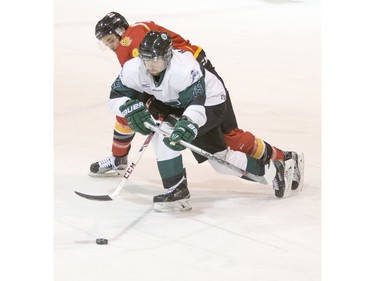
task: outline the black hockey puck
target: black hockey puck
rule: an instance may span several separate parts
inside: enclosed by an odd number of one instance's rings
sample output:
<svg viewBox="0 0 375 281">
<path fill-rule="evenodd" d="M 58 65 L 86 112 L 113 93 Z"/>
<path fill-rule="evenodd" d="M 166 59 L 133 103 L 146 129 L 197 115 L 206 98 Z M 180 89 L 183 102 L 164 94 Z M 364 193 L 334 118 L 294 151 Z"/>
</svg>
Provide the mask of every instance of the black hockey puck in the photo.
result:
<svg viewBox="0 0 375 281">
<path fill-rule="evenodd" d="M 108 244 L 108 240 L 104 238 L 97 238 L 96 240 L 96 244 L 103 245 L 107 245 Z"/>
</svg>

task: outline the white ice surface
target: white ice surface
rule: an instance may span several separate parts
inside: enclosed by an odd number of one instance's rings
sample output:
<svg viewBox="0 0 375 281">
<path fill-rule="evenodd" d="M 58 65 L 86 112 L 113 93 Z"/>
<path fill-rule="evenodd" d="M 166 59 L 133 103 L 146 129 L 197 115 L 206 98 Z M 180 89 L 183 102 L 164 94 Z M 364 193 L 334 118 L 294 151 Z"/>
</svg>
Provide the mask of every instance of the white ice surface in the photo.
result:
<svg viewBox="0 0 375 281">
<path fill-rule="evenodd" d="M 54 281 L 154 280 L 293 281 L 320 281 L 321 245 L 320 233 L 321 175 L 320 73 L 320 2 L 315 0 L 245 1 L 189 1 L 187 7 L 175 1 L 119 1 L 55 0 L 54 31 L 54 175 Z M 208 164 L 197 165 L 188 150 L 183 155 L 187 170 L 193 211 L 181 214 L 160 214 L 152 211 L 152 197 L 163 191 L 157 170 L 152 147 L 148 148 L 120 196 L 113 202 L 94 202 L 75 196 L 74 190 L 96 194 L 107 194 L 115 189 L 121 179 L 95 179 L 87 175 L 90 164 L 110 154 L 114 119 L 106 105 L 110 87 L 120 70 L 116 57 L 112 52 L 102 52 L 97 45 L 94 33 L 95 23 L 109 11 L 117 11 L 125 15 L 130 23 L 143 20 L 152 20 L 179 33 L 204 49 L 228 87 L 240 127 L 282 149 L 305 152 L 305 186 L 303 192 L 282 200 L 276 198 L 271 187 L 216 174 Z M 133 141 L 130 159 L 134 157 L 145 137 L 138 134 Z M 107 246 L 96 245 L 94 240 L 99 237 L 110 239 Z"/>
</svg>

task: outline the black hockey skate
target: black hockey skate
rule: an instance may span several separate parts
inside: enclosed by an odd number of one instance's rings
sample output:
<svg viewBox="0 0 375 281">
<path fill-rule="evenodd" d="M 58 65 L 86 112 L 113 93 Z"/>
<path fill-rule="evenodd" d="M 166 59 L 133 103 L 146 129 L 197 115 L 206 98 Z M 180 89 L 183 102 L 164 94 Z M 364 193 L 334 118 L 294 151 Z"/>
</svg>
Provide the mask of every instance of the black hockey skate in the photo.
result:
<svg viewBox="0 0 375 281">
<path fill-rule="evenodd" d="M 179 184 L 175 186 L 168 189 L 165 193 L 158 195 L 153 198 L 154 206 L 154 210 L 158 212 L 177 212 L 188 211 L 192 209 L 189 201 L 190 195 L 189 191 L 187 187 L 187 182 L 185 178 Z"/>
<path fill-rule="evenodd" d="M 291 159 L 287 161 L 275 161 L 273 162 L 275 166 L 276 170 L 276 174 L 275 177 L 272 182 L 273 187 L 275 191 L 275 196 L 279 198 L 286 198 L 288 195 L 292 185 L 292 176 L 295 165 L 295 160 Z"/>
<path fill-rule="evenodd" d="M 285 151 L 284 153 L 284 157 L 285 161 L 292 159 L 295 161 L 295 165 L 293 173 L 293 177 L 292 188 L 290 189 L 294 190 L 301 191 L 303 187 L 304 173 L 304 155 L 303 153 L 297 154 L 296 152 L 292 151 Z"/>
<path fill-rule="evenodd" d="M 95 177 L 113 177 L 122 176 L 124 175 L 127 168 L 128 162 L 128 155 L 124 155 L 126 156 L 120 157 L 110 156 L 105 159 L 102 160 L 94 163 L 90 165 L 90 171 L 89 175 Z"/>
</svg>

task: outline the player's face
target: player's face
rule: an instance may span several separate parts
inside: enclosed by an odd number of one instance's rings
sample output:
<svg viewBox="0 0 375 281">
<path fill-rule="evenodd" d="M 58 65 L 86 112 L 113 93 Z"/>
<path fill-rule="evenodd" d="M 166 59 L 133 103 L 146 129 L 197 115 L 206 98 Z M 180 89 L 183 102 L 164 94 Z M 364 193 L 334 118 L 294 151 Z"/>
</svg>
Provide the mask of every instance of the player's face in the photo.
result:
<svg viewBox="0 0 375 281">
<path fill-rule="evenodd" d="M 107 47 L 113 51 L 116 52 L 116 50 L 119 44 L 119 37 L 114 34 L 106 34 L 101 40 L 102 43 Z"/>
<path fill-rule="evenodd" d="M 146 69 L 151 75 L 156 76 L 162 72 L 166 67 L 166 62 L 164 56 L 158 56 L 158 57 L 150 59 L 148 58 L 142 58 L 142 60 L 146 68 Z"/>
</svg>

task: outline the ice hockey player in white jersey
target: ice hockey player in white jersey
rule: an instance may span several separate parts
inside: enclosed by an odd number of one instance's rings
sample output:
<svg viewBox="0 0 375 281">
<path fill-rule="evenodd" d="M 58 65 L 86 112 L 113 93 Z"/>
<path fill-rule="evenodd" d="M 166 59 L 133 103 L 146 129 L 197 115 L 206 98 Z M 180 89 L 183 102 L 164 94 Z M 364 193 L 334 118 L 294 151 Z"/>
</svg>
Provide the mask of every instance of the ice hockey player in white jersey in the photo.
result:
<svg viewBox="0 0 375 281">
<path fill-rule="evenodd" d="M 154 120 L 162 116 L 166 120 L 159 125 L 164 129 L 169 129 L 173 132 L 167 138 L 160 134 L 155 134 L 153 141 L 159 172 L 166 192 L 153 198 L 154 209 L 161 212 L 178 211 L 186 211 L 192 209 L 189 201 L 190 195 L 187 185 L 186 171 L 184 167 L 181 152 L 185 147 L 180 144 L 180 139 L 188 142 L 254 175 L 263 176 L 274 189 L 277 197 L 284 197 L 285 192 L 291 188 L 292 181 L 288 179 L 293 176 L 285 171 L 292 171 L 296 161 L 292 159 L 285 161 L 273 161 L 266 155 L 261 159 L 256 159 L 242 152 L 230 150 L 225 143 L 220 126 L 226 111 L 226 93 L 223 85 L 213 74 L 201 67 L 190 52 L 172 49 L 172 38 L 165 32 L 159 32 L 151 31 L 146 34 L 139 47 L 139 57 L 130 60 L 125 63 L 120 74 L 112 85 L 109 106 L 114 114 L 124 116 L 132 130 L 147 135 L 152 132 L 144 126 L 144 121 L 155 125 Z M 243 175 L 215 161 L 208 160 L 211 166 L 219 173 L 241 177 Z M 208 159 L 200 155 L 193 153 L 198 163 L 202 163 Z M 147 107 L 149 103 L 157 104 L 150 113 Z M 169 118 L 175 115 L 179 118 Z"/>
</svg>

